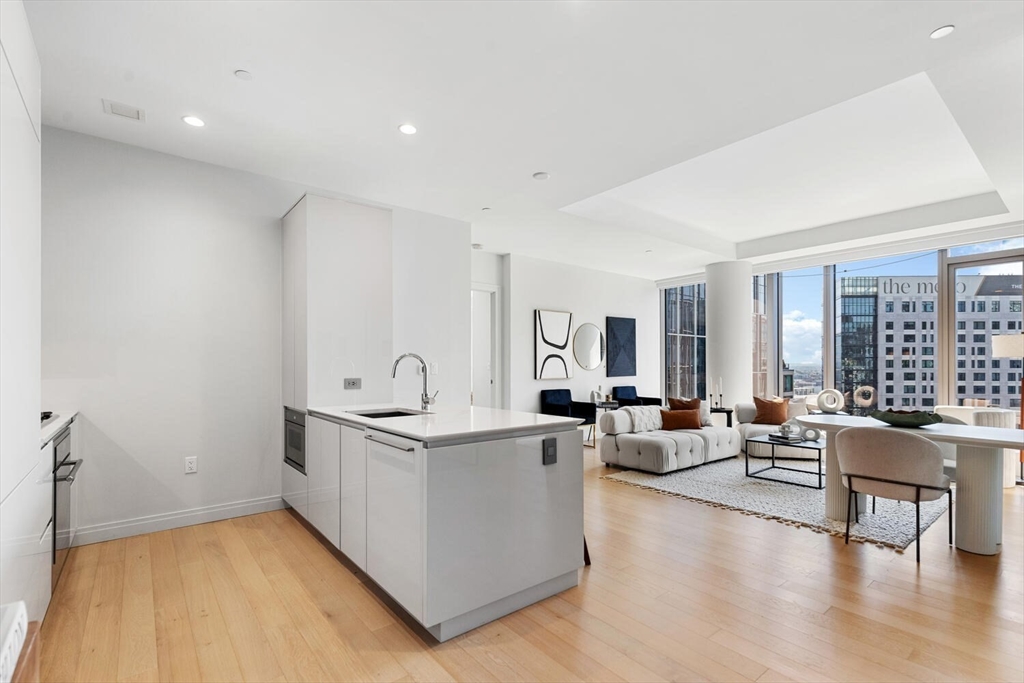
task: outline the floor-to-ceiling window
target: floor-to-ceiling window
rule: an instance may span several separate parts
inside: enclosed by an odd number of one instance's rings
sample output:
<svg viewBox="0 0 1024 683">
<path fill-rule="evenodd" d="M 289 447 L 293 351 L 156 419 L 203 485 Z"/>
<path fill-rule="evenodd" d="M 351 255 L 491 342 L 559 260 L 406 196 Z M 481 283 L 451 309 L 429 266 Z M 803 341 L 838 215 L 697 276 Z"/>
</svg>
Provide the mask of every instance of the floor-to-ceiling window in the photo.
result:
<svg viewBox="0 0 1024 683">
<path fill-rule="evenodd" d="M 949 249 L 877 258 L 757 276 L 753 278 L 753 391 L 762 396 L 780 391 L 784 395 L 815 394 L 831 382 L 844 393 L 848 412 L 865 415 L 876 409 L 932 410 L 941 402 L 996 405 L 1009 408 L 1020 407 L 1024 359 L 999 357 L 993 351 L 995 337 L 1024 333 L 1024 239 L 1018 238 Z M 704 306 L 704 285 L 692 285 L 665 290 L 666 391 L 668 396 L 706 396 Z M 825 331 L 834 325 L 835 339 L 825 339 Z M 945 307 L 944 330 L 939 328 L 941 306 Z"/>
<path fill-rule="evenodd" d="M 697 284 L 667 289 L 664 293 L 665 318 L 665 367 L 666 397 L 695 397 L 706 398 L 706 359 L 705 284 Z"/>
<path fill-rule="evenodd" d="M 779 273 L 781 300 L 782 358 L 783 362 L 781 396 L 793 396 L 815 394 L 823 390 L 823 286 L 824 278 L 822 266 Z"/>
<path fill-rule="evenodd" d="M 836 388 L 843 392 L 849 411 L 856 414 L 866 414 L 875 409 L 931 409 L 936 405 L 938 273 L 938 252 L 926 252 L 916 254 L 838 264 L 835 273 L 836 357 Z"/>
<path fill-rule="evenodd" d="M 766 283 L 768 275 L 758 275 L 753 277 L 753 291 L 752 332 L 753 346 L 752 383 L 754 396 L 766 397 L 773 393 L 769 388 L 770 374 L 770 369 L 772 362 L 772 342 L 771 338 L 772 328 Z"/>
<path fill-rule="evenodd" d="M 1000 256 L 999 252 L 1022 245 L 1023 239 L 978 245 L 950 250 L 951 278 L 955 291 L 953 320 L 955 340 L 950 359 L 955 365 L 950 397 L 956 404 L 1019 408 L 1021 404 L 1021 388 L 1022 359 L 1018 357 L 1002 357 L 996 338 L 1006 335 L 1024 334 L 1024 314 L 1022 310 L 1022 295 L 1024 287 L 1024 261 L 1018 256 Z"/>
</svg>

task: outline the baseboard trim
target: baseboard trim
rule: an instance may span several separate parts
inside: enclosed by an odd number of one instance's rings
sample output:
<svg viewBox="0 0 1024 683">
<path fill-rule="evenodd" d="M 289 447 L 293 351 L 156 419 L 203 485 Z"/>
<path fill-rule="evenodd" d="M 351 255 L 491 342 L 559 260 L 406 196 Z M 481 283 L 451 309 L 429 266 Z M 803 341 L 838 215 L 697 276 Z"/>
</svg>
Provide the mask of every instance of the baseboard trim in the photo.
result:
<svg viewBox="0 0 1024 683">
<path fill-rule="evenodd" d="M 280 495 L 264 497 L 162 514 L 78 528 L 72 545 L 77 546 L 124 538 L 149 533 L 255 514 L 284 508 L 285 504 Z"/>
</svg>

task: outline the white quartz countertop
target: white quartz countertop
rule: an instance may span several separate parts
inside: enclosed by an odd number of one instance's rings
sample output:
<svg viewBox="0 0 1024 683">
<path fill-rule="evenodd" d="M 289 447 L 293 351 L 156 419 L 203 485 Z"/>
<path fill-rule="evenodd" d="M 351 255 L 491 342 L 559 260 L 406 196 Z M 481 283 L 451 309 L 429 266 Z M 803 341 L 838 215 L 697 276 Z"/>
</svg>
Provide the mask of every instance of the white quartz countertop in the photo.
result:
<svg viewBox="0 0 1024 683">
<path fill-rule="evenodd" d="M 42 424 L 40 446 L 42 447 L 50 441 L 78 415 L 76 410 L 65 409 L 67 410 L 54 410 L 51 418 Z"/>
<path fill-rule="evenodd" d="M 481 440 L 505 436 L 534 434 L 575 429 L 580 419 L 479 407 L 437 407 L 428 414 L 381 418 L 375 418 L 353 414 L 359 411 L 390 409 L 418 409 L 392 404 L 310 407 L 307 412 L 311 415 L 375 429 L 392 434 L 428 443 L 435 442 L 450 442 L 458 440 Z"/>
</svg>

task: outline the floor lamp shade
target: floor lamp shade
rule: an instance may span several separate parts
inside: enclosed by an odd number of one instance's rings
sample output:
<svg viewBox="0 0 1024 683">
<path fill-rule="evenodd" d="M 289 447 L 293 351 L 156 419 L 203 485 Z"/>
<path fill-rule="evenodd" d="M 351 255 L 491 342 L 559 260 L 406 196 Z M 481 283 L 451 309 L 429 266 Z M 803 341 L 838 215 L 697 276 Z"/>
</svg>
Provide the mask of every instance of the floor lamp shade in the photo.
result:
<svg viewBox="0 0 1024 683">
<path fill-rule="evenodd" d="M 1020 358 L 1024 357 L 1024 334 L 1019 334 L 1015 335 L 992 335 L 992 356 L 996 358 Z M 1020 423 L 1024 426 L 1024 373 L 1022 371 L 1020 391 L 1017 397 L 1021 400 L 1020 417 Z M 1019 459 L 1024 464 L 1024 450 L 1021 449 Z"/>
<path fill-rule="evenodd" d="M 1018 334 L 1014 335 L 992 335 L 992 357 L 1001 358 L 1020 358 L 1024 357 L 1024 334 Z"/>
</svg>

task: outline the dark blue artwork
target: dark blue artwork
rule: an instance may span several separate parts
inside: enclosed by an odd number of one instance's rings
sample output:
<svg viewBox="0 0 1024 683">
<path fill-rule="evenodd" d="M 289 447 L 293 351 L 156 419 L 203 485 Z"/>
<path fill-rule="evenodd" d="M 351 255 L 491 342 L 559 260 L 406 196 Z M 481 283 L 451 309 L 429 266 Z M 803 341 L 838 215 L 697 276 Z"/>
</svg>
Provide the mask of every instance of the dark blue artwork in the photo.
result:
<svg viewBox="0 0 1024 683">
<path fill-rule="evenodd" d="M 606 332 L 608 353 L 607 372 L 608 377 L 636 376 L 636 321 L 632 318 L 606 317 Z"/>
</svg>

